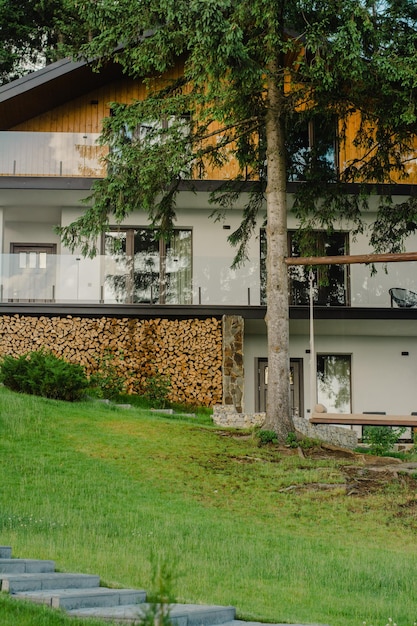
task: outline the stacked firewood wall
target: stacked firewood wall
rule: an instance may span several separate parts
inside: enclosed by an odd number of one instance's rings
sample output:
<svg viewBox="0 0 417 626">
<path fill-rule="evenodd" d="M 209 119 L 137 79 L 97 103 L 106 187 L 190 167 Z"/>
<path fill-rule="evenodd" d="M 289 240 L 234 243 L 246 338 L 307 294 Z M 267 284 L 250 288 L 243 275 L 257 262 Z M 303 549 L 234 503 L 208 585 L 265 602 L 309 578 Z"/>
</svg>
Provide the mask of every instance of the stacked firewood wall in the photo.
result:
<svg viewBox="0 0 417 626">
<path fill-rule="evenodd" d="M 171 384 L 169 399 L 173 402 L 204 406 L 211 406 L 222 401 L 222 326 L 221 321 L 214 318 L 177 320 L 159 319 L 142 320 L 138 319 L 102 317 L 98 318 L 30 316 L 17 315 L 9 316 L 0 316 L 0 357 L 7 354 L 17 356 L 43 348 L 69 361 L 83 365 L 88 375 L 96 370 L 99 362 L 111 358 L 125 380 L 128 393 L 139 392 L 145 388 L 147 379 L 157 374 L 168 376 Z"/>
</svg>

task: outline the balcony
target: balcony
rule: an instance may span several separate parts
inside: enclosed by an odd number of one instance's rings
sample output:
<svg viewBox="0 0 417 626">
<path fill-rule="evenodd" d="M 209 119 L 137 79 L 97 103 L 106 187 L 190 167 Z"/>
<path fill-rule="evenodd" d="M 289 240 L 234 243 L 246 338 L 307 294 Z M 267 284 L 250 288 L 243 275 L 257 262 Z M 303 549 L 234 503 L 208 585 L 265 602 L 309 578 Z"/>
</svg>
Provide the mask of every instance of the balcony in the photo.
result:
<svg viewBox="0 0 417 626">
<path fill-rule="evenodd" d="M 143 257 L 137 258 L 124 256 L 120 259 L 104 255 L 91 259 L 70 255 L 23 252 L 24 253 L 0 255 L 0 302 L 80 303 L 121 305 L 125 304 L 216 305 L 259 305 L 259 265 L 255 263 L 238 270 L 230 270 L 230 259 L 194 258 L 192 264 L 192 270 L 188 259 L 168 257 L 159 259 L 150 256 L 144 266 Z"/>
<path fill-rule="evenodd" d="M 71 133 L 4 131 L 0 133 L 0 176 L 12 176 L 67 177 L 103 177 L 105 173 L 104 163 L 102 159 L 108 149 L 97 144 L 99 133 Z"/>
<path fill-rule="evenodd" d="M 76 303 L 121 305 L 125 304 L 154 305 L 258 306 L 262 304 L 261 299 L 260 262 L 248 263 L 235 271 L 230 268 L 232 258 L 215 258 L 194 256 L 192 260 L 186 256 L 149 257 L 144 259 L 143 255 L 114 257 L 104 255 L 91 259 L 73 255 L 60 255 L 30 252 L 0 255 L 0 302 Z M 389 263 L 386 272 L 382 269 L 373 277 L 366 266 L 355 266 L 351 268 L 349 279 L 350 308 L 389 308 L 396 305 L 391 302 L 389 288 L 400 287 L 416 291 L 415 263 Z M 338 304 L 326 308 L 345 308 Z"/>
</svg>

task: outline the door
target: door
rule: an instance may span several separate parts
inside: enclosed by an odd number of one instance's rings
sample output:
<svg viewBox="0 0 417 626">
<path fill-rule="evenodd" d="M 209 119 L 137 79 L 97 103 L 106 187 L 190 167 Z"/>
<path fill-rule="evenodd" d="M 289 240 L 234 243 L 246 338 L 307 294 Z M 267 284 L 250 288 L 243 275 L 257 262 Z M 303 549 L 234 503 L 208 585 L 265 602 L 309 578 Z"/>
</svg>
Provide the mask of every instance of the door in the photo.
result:
<svg viewBox="0 0 417 626">
<path fill-rule="evenodd" d="M 304 411 L 303 400 L 303 358 L 294 358 L 290 360 L 290 408 L 292 416 L 302 416 Z M 268 371 L 268 362 L 266 358 L 259 358 L 257 361 L 257 381 L 256 410 L 259 412 L 265 412 L 267 403 Z"/>
<path fill-rule="evenodd" d="M 11 243 L 10 250 L 12 255 L 10 266 L 10 282 L 7 295 L 8 299 L 13 301 L 49 301 L 54 299 L 55 278 L 54 267 L 53 263 L 48 262 L 48 255 L 56 255 L 56 244 L 31 244 Z"/>
</svg>

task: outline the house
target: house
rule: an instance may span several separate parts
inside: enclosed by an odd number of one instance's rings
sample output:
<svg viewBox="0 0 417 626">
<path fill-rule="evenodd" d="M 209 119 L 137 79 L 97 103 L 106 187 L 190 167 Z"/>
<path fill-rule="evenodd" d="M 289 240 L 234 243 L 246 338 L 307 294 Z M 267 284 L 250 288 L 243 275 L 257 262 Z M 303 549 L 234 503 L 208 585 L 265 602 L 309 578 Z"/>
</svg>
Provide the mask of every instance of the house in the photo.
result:
<svg viewBox="0 0 417 626">
<path fill-rule="evenodd" d="M 117 65 L 108 64 L 100 73 L 93 73 L 87 64 L 64 59 L 0 88 L 0 354 L 18 354 L 45 346 L 92 369 L 98 353 L 108 350 L 119 362 L 133 391 L 148 376 L 160 372 L 171 377 L 173 399 L 183 402 L 234 405 L 238 411 L 255 412 L 264 411 L 268 380 L 264 285 L 265 244 L 261 220 L 249 248 L 250 260 L 241 269 L 231 270 L 233 252 L 226 238 L 240 222 L 242 203 L 227 211 L 223 223 L 211 220 L 210 192 L 219 182 L 216 177 L 193 181 L 194 191 L 185 179 L 178 199 L 175 236 L 168 243 L 155 239 L 144 214 L 131 214 L 124 224 L 103 234 L 99 254 L 94 260 L 68 252 L 53 228 L 71 223 L 82 211 L 93 181 L 105 175 L 100 157 L 105 149 L 96 144 L 103 118 L 110 115 L 109 102 L 140 97 L 142 85 L 123 76 Z M 311 410 L 311 385 L 317 383 L 317 400 L 334 412 L 377 412 L 408 414 L 417 410 L 417 307 L 399 307 L 390 294 L 391 287 L 417 291 L 417 267 L 414 262 L 390 263 L 374 275 L 368 265 L 333 265 L 325 287 L 315 285 L 314 330 L 317 381 L 312 383 L 310 373 L 309 279 L 303 267 L 289 269 L 290 299 L 291 406 L 294 415 L 308 417 Z M 353 239 L 346 224 L 330 238 L 318 233 L 324 255 L 371 253 L 365 234 Z M 394 196 L 398 203 L 417 190 L 417 181 L 411 177 L 406 185 L 398 184 Z M 288 212 L 289 248 L 294 256 L 298 252 L 293 233 L 297 226 L 294 216 Z M 417 236 L 409 236 L 407 250 L 417 250 Z M 288 188 L 290 197 L 297 183 L 294 177 Z"/>
</svg>

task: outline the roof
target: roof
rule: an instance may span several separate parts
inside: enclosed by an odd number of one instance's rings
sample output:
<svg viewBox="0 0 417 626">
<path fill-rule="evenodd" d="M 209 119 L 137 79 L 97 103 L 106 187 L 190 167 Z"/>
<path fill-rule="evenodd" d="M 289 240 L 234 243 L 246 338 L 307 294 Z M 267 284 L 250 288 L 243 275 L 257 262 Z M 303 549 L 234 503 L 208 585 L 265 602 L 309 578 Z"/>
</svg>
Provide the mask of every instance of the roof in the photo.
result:
<svg viewBox="0 0 417 626">
<path fill-rule="evenodd" d="M 45 112 L 109 82 L 122 78 L 123 74 L 120 65 L 110 62 L 98 72 L 93 71 L 92 66 L 86 61 L 75 61 L 65 58 L 0 87 L 0 130 L 7 130 L 29 119 Z"/>
</svg>

